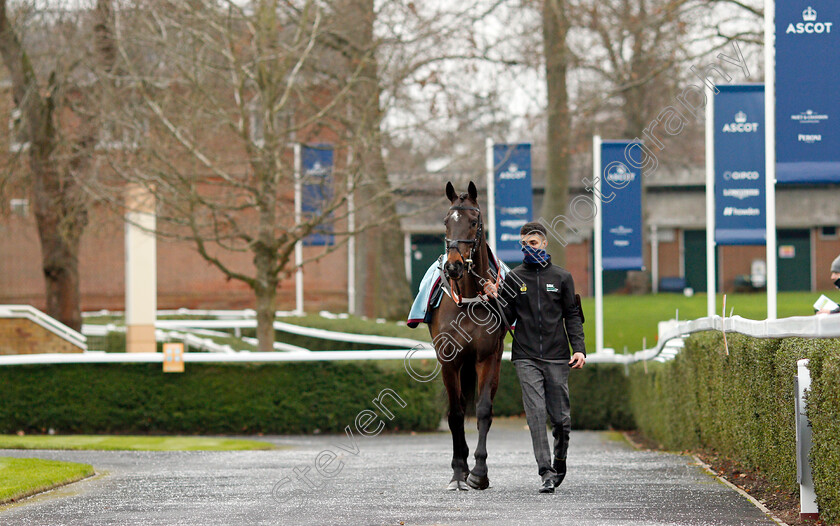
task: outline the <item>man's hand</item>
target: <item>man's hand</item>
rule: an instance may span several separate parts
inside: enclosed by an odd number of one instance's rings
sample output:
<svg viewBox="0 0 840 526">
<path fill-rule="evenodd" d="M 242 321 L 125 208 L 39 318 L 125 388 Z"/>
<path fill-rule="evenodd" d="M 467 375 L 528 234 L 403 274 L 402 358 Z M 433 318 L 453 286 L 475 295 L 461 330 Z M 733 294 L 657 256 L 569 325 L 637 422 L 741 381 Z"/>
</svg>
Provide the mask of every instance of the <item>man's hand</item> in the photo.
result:
<svg viewBox="0 0 840 526">
<path fill-rule="evenodd" d="M 571 361 L 570 359 L 569 365 L 573 368 L 581 369 L 585 363 L 585 354 L 578 352 L 573 355 Z"/>
<path fill-rule="evenodd" d="M 497 296 L 497 288 L 495 284 L 489 281 L 487 281 L 484 286 L 484 293 L 489 296 Z"/>
</svg>

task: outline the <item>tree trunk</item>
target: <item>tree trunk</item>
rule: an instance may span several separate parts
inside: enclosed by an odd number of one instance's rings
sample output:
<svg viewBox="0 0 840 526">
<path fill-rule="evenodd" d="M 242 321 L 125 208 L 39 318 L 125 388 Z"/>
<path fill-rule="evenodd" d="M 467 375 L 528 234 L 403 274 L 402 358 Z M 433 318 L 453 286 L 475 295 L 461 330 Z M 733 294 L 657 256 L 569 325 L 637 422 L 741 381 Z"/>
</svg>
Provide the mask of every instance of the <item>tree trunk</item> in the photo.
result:
<svg viewBox="0 0 840 526">
<path fill-rule="evenodd" d="M 55 217 L 39 218 L 38 223 L 39 234 L 42 251 L 42 266 L 46 284 L 46 313 L 76 331 L 81 331 L 82 324 L 79 270 L 79 255 L 80 240 L 79 235 L 63 235 L 55 230 Z M 81 233 L 82 225 L 77 233 Z"/>
<path fill-rule="evenodd" d="M 569 163 L 571 136 L 571 121 L 568 104 L 568 96 L 566 79 L 569 54 L 566 41 L 569 25 L 566 15 L 567 6 L 565 0 L 543 0 L 543 40 L 546 66 L 548 123 L 547 130 L 547 166 L 545 182 L 545 192 L 541 213 L 541 217 L 550 225 L 554 225 L 554 235 L 549 235 L 548 251 L 551 255 L 553 263 L 561 266 L 565 265 L 565 245 L 568 241 L 566 229 L 563 222 L 553 220 L 559 215 L 568 216 L 568 191 L 570 171 Z"/>
<path fill-rule="evenodd" d="M 256 297 L 257 327 L 256 334 L 258 341 L 258 351 L 263 352 L 274 352 L 275 332 L 273 326 L 276 309 L 276 281 L 273 286 L 258 286 L 255 290 Z"/>
<path fill-rule="evenodd" d="M 70 155 L 57 151 L 61 132 L 54 126 L 61 101 L 56 102 L 57 85 L 66 82 L 66 78 L 57 78 L 58 69 L 49 76 L 46 89 L 42 90 L 30 59 L 8 18 L 6 0 L 0 0 L 0 53 L 10 77 L 14 102 L 28 122 L 24 132 L 30 145 L 28 154 L 31 177 L 30 189 L 42 250 L 42 267 L 46 282 L 46 302 L 48 314 L 77 331 L 81 330 L 81 307 L 79 269 L 79 256 L 81 235 L 88 223 L 88 201 L 84 190 L 76 178 L 90 168 L 90 160 L 97 135 L 97 127 L 88 120 L 80 128 L 83 132 L 72 146 Z M 107 65 L 113 64 L 113 53 L 107 52 L 110 41 L 109 24 L 110 0 L 99 0 L 96 7 L 99 39 L 97 45 Z"/>
<path fill-rule="evenodd" d="M 278 281 L 278 276 L 275 270 L 277 262 L 276 252 L 272 251 L 269 245 L 262 245 L 254 248 L 254 260 L 256 271 L 256 278 L 251 284 L 256 296 L 257 330 L 258 348 L 259 352 L 274 352 L 275 332 L 273 326 L 276 310 L 276 300 Z"/>
<path fill-rule="evenodd" d="M 382 154 L 381 123 L 383 115 L 380 105 L 380 84 L 373 32 L 374 10 L 373 0 L 352 0 L 344 4 L 348 22 L 348 40 L 351 44 L 351 61 L 361 64 L 361 73 L 353 88 L 351 110 L 358 124 L 354 146 L 358 152 L 363 179 L 356 193 L 356 203 L 368 205 L 358 213 L 360 226 L 388 218 L 383 225 L 372 228 L 357 236 L 356 271 L 357 296 L 356 312 L 367 316 L 394 319 L 405 318 L 410 307 L 411 291 L 405 273 L 403 233 L 397 216 L 393 193 L 388 191 L 389 185 L 387 170 Z"/>
</svg>

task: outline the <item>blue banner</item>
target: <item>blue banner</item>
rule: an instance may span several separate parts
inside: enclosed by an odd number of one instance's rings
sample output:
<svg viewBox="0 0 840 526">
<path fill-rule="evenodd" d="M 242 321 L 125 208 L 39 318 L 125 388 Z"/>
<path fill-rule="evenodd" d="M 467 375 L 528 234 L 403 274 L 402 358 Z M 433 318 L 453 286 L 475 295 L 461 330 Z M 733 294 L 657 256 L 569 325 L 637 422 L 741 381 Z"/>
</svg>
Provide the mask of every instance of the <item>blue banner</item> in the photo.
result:
<svg viewBox="0 0 840 526">
<path fill-rule="evenodd" d="M 329 202 L 333 196 L 333 182 L 332 178 L 333 160 L 333 151 L 331 145 L 325 144 L 301 146 L 302 193 L 301 206 L 304 218 L 321 215 L 324 204 Z M 305 246 L 321 246 L 334 244 L 332 214 L 328 214 L 312 233 L 302 241 Z"/>
<path fill-rule="evenodd" d="M 601 164 L 602 170 L 601 195 L 615 194 L 610 201 L 602 201 L 602 262 L 604 270 L 643 270 L 642 235 L 642 183 L 641 170 L 633 166 L 642 166 L 641 147 L 627 148 L 635 142 L 625 141 L 603 141 L 601 148 Z M 630 156 L 629 163 L 626 155 Z"/>
<path fill-rule="evenodd" d="M 840 83 L 840 27 L 835 27 L 835 23 L 840 23 L 840 3 L 836 0 L 810 0 L 806 2 L 776 2 L 776 177 L 778 183 L 813 183 L 840 182 L 840 98 L 837 94 Z"/>
<path fill-rule="evenodd" d="M 714 114 L 715 230 L 715 242 L 720 245 L 762 245 L 766 243 L 765 150 L 764 86 L 759 84 L 745 85 L 718 85 L 719 92 L 714 97 Z"/>
<path fill-rule="evenodd" d="M 495 202 L 495 223 L 492 235 L 496 236 L 497 258 L 503 261 L 521 261 L 523 257 L 519 240 L 521 226 L 532 220 L 533 199 L 532 192 L 531 145 L 527 143 L 519 144 L 494 144 L 493 154 L 494 164 Z"/>
</svg>

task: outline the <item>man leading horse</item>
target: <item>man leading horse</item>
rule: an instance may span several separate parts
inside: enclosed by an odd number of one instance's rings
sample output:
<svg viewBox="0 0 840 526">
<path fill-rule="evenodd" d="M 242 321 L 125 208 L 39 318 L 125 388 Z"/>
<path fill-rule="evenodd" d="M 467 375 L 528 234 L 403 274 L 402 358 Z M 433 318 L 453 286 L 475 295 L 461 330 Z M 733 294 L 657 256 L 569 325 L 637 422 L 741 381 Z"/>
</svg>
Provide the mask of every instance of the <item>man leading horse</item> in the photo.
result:
<svg viewBox="0 0 840 526">
<path fill-rule="evenodd" d="M 583 315 L 576 295 L 572 276 L 567 270 L 552 264 L 550 255 L 546 253 L 547 237 L 545 226 L 537 222 L 528 222 L 520 228 L 520 241 L 524 255 L 523 263 L 507 274 L 499 290 L 489 292 L 504 299 L 504 319 L 516 325 L 512 347 L 512 361 L 516 369 L 522 390 L 523 402 L 541 482 L 539 493 L 552 493 L 566 476 L 566 461 L 571 427 L 568 382 L 570 370 L 584 367 L 586 356 L 583 328 Z M 546 433 L 546 412 L 553 426 L 553 460 Z"/>
</svg>

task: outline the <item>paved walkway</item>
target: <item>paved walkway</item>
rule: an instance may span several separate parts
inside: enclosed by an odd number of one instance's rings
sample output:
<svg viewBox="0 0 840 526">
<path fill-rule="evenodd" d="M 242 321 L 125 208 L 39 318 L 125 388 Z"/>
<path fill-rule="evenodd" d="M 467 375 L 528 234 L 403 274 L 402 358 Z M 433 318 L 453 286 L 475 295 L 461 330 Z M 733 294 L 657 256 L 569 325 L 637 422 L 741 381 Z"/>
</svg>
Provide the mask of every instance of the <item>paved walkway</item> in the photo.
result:
<svg viewBox="0 0 840 526">
<path fill-rule="evenodd" d="M 101 475 L 7 506 L 0 506 L 0 525 L 235 525 L 310 524 L 375 525 L 514 524 L 734 526 L 776 524 L 743 497 L 715 480 L 686 456 L 635 450 L 614 433 L 573 432 L 569 455 L 569 474 L 555 494 L 537 494 L 538 480 L 529 437 L 522 420 L 495 420 L 488 439 L 490 488 L 484 491 L 448 492 L 444 489 L 450 478 L 451 441 L 448 432 L 396 436 L 356 437 L 356 453 L 341 450 L 342 445 L 353 451 L 347 436 L 277 436 L 263 439 L 294 448 L 275 451 L 237 452 L 125 452 L 0 450 L 0 456 L 35 457 L 91 463 Z M 473 423 L 467 440 L 473 449 L 477 438 Z M 316 458 L 325 472 L 341 470 L 332 476 L 317 473 Z M 303 477 L 318 489 L 308 489 Z M 333 463 L 330 451 L 339 455 Z M 277 484 L 287 476 L 290 482 Z"/>
</svg>

